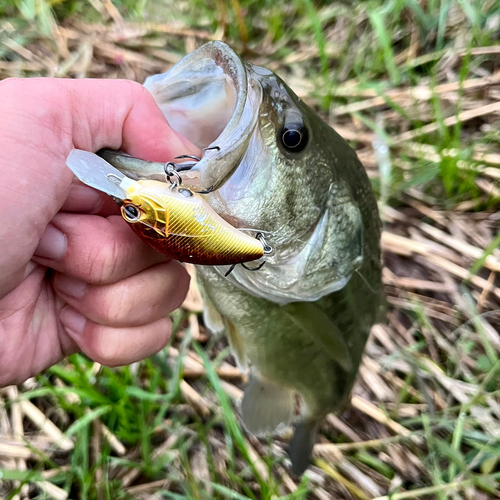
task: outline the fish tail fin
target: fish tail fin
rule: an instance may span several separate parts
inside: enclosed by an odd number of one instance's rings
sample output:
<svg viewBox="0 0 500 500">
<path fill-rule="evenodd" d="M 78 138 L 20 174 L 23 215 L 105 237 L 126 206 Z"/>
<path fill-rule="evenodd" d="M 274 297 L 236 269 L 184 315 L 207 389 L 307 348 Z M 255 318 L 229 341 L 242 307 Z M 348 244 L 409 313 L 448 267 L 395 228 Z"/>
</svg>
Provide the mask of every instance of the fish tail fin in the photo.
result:
<svg viewBox="0 0 500 500">
<path fill-rule="evenodd" d="M 294 434 L 289 444 L 289 448 L 288 453 L 292 463 L 292 472 L 298 476 L 302 475 L 310 464 L 310 458 L 315 441 L 319 422 L 317 419 L 306 419 L 296 424 L 295 426 Z"/>
<path fill-rule="evenodd" d="M 274 432 L 280 424 L 287 424 L 291 422 L 294 412 L 294 392 L 287 388 L 275 384 L 267 380 L 262 379 L 255 369 L 252 369 L 245 390 L 243 399 L 241 405 L 241 416 L 244 424 L 248 431 L 255 435 L 263 435 L 269 433 Z"/>
</svg>

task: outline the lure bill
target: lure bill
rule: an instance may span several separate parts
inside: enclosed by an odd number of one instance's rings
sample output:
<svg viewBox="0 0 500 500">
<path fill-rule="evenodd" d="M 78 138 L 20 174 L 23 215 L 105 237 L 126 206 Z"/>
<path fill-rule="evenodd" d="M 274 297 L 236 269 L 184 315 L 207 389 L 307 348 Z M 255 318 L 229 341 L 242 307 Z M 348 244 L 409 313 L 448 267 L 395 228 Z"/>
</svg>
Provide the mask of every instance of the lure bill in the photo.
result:
<svg viewBox="0 0 500 500">
<path fill-rule="evenodd" d="M 82 182 L 119 200 L 121 204 L 121 214 L 140 238 L 157 251 L 179 261 L 203 265 L 230 265 L 253 261 L 264 255 L 264 247 L 259 239 L 244 233 L 231 225 L 219 216 L 200 195 L 186 187 L 177 186 L 154 180 L 132 180 L 116 169 L 102 158 L 92 153 L 74 149 L 68 157 L 66 164 Z"/>
</svg>

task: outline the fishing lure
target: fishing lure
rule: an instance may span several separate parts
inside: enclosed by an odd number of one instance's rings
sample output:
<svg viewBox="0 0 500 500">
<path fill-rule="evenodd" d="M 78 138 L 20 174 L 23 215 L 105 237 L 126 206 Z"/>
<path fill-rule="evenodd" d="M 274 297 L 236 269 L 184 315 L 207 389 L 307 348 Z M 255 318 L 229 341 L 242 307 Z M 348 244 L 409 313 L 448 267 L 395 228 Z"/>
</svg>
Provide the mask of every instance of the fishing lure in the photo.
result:
<svg viewBox="0 0 500 500">
<path fill-rule="evenodd" d="M 66 164 L 82 182 L 108 194 L 119 201 L 121 205 L 121 214 L 140 238 L 157 251 L 179 261 L 205 265 L 233 265 L 253 261 L 268 253 L 268 246 L 262 238 L 251 236 L 232 226 L 218 215 L 199 194 L 177 183 L 170 184 L 153 180 L 132 180 L 116 169 L 101 157 L 85 151 L 74 149 L 67 158 Z"/>
</svg>

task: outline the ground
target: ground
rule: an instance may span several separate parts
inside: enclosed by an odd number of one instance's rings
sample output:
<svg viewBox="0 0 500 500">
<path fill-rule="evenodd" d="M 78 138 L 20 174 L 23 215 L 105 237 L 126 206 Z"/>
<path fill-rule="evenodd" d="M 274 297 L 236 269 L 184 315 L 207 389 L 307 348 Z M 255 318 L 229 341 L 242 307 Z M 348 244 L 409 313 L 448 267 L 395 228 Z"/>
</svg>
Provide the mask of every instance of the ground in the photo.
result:
<svg viewBox="0 0 500 500">
<path fill-rule="evenodd" d="M 110 499 L 207 498 L 255 499 L 290 498 L 403 500 L 409 498 L 486 499 L 500 497 L 500 292 L 496 275 L 500 268 L 499 198 L 500 158 L 500 3 L 496 0 L 375 0 L 371 1 L 253 0 L 171 2 L 90 0 L 24 0 L 0 3 L 0 76 L 123 77 L 142 82 L 147 75 L 165 71 L 185 54 L 210 39 L 224 39 L 248 60 L 273 69 L 349 141 L 366 167 L 379 200 L 383 223 L 384 280 L 388 303 L 387 321 L 373 329 L 350 404 L 338 415 L 330 415 L 323 424 L 309 472 L 301 479 L 291 477 L 283 439 L 260 441 L 242 432 L 233 409 L 243 383 L 222 337 L 213 338 L 204 331 L 198 287 L 194 284 L 182 310 L 173 314 L 176 333 L 171 346 L 152 358 L 121 369 L 107 369 L 78 354 L 25 384 L 0 390 L 0 498 Z"/>
</svg>

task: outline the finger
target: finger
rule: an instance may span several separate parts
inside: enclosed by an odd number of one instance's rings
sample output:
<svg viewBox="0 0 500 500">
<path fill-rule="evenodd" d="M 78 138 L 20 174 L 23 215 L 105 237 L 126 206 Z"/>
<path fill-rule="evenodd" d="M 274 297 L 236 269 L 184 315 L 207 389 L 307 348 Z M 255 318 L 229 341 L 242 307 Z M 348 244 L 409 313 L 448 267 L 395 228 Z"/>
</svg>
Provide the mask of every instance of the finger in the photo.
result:
<svg viewBox="0 0 500 500">
<path fill-rule="evenodd" d="M 147 325 L 125 328 L 116 328 L 100 325 L 87 319 L 70 306 L 66 306 L 61 312 L 60 317 L 61 322 L 67 333 L 81 350 L 92 359 L 104 365 L 113 367 L 129 364 L 145 358 L 161 350 L 168 342 L 171 336 L 172 328 L 170 319 L 166 317 Z"/>
<path fill-rule="evenodd" d="M 119 205 L 108 195 L 83 184 L 76 180 L 71 184 L 67 198 L 59 211 L 65 212 L 82 213 L 105 216 L 120 214 Z"/>
<path fill-rule="evenodd" d="M 143 325 L 159 320 L 174 310 L 180 307 L 188 291 L 189 285 L 189 275 L 181 264 L 175 261 L 170 261 L 166 263 L 155 265 L 135 275 L 114 284 L 101 286 L 87 284 L 83 281 L 58 273 L 55 277 L 53 282 L 56 293 L 60 295 L 63 300 L 84 316 L 96 323 L 114 327 L 126 327 Z"/>
<path fill-rule="evenodd" d="M 105 147 L 124 150 L 131 155 L 152 161 L 169 161 L 182 152 L 199 155 L 201 150 L 171 128 L 148 90 L 138 83 L 126 80 L 89 80 L 63 80 L 65 89 L 72 98 L 74 117 L 85 117 L 85 126 L 80 126 L 73 119 L 73 143 L 74 147 L 91 151 L 96 151 Z"/>
<path fill-rule="evenodd" d="M 107 218 L 91 215 L 60 213 L 55 217 L 42 238 L 33 258 L 34 261 L 63 273 L 92 284 L 112 284 L 129 277 L 155 264 L 167 261 L 167 257 L 155 251 L 138 238 L 121 216 L 111 216 Z"/>
</svg>

